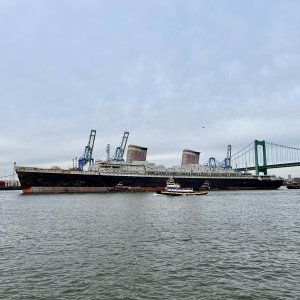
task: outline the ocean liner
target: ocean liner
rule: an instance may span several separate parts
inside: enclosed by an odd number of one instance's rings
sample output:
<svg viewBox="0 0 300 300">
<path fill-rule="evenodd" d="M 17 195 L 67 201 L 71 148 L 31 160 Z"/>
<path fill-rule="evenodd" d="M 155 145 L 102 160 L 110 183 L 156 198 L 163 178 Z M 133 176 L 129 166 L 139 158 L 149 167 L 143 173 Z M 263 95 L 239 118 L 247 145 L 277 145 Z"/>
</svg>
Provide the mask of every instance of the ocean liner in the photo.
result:
<svg viewBox="0 0 300 300">
<path fill-rule="evenodd" d="M 260 189 L 277 189 L 283 184 L 283 180 L 274 176 L 264 175 L 258 176 L 247 173 L 237 172 L 230 167 L 230 164 L 224 167 L 220 167 L 204 165 L 199 165 L 199 160 L 200 152 L 187 149 L 183 150 L 181 166 L 173 167 L 166 167 L 161 165 L 157 165 L 146 161 L 147 148 L 134 145 L 129 145 L 127 149 L 127 158 L 125 163 L 123 157 L 129 133 L 125 131 L 121 144 L 116 150 L 111 159 L 109 153 L 111 149 L 107 148 L 107 160 L 93 161 L 92 154 L 96 131 L 92 129 L 88 146 L 86 146 L 83 156 L 78 161 L 78 166 L 69 169 L 51 168 L 15 167 L 24 194 L 35 193 L 83 193 L 108 192 L 117 191 L 116 187 L 123 186 L 128 187 L 128 190 L 139 191 L 160 191 L 164 190 L 167 180 L 171 177 L 182 187 L 192 187 L 195 191 L 200 190 L 204 184 L 209 184 L 210 189 L 219 190 L 237 190 Z M 89 164 L 88 170 L 84 170 L 84 164 Z"/>
</svg>

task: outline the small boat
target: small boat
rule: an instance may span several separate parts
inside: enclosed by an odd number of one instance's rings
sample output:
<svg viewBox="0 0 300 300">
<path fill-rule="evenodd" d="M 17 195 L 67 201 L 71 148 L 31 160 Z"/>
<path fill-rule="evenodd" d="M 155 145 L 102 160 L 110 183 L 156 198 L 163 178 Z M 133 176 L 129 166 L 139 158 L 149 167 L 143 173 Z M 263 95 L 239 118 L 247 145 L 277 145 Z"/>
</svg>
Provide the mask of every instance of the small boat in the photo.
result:
<svg viewBox="0 0 300 300">
<path fill-rule="evenodd" d="M 197 195 L 205 195 L 209 192 L 205 191 L 194 191 L 193 188 L 181 188 L 181 187 L 177 182 L 176 184 L 173 178 L 169 178 L 166 184 L 165 190 L 163 191 L 159 191 L 156 193 L 160 194 L 174 196 L 178 196 Z"/>
<path fill-rule="evenodd" d="M 201 185 L 201 190 L 202 190 L 206 191 L 210 189 L 209 183 L 210 182 L 206 181 Z"/>
<path fill-rule="evenodd" d="M 300 189 L 300 182 L 294 181 L 289 181 L 288 183 L 287 181 L 286 187 L 289 189 Z"/>
</svg>

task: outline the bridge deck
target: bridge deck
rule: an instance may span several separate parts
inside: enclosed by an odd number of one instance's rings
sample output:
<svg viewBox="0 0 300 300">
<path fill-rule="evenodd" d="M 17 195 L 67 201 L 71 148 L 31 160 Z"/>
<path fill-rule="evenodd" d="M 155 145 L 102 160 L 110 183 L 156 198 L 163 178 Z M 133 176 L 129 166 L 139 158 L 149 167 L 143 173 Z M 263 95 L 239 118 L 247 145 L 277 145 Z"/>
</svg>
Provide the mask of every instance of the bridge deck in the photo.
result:
<svg viewBox="0 0 300 300">
<path fill-rule="evenodd" d="M 259 166 L 259 169 L 260 171 L 268 169 L 282 168 L 287 167 L 291 167 L 300 166 L 300 162 L 293 162 L 295 163 L 290 163 L 276 164 L 263 166 Z M 253 167 L 237 168 L 238 171 L 244 171 L 248 170 L 249 171 L 254 170 L 256 169 L 254 165 Z"/>
</svg>

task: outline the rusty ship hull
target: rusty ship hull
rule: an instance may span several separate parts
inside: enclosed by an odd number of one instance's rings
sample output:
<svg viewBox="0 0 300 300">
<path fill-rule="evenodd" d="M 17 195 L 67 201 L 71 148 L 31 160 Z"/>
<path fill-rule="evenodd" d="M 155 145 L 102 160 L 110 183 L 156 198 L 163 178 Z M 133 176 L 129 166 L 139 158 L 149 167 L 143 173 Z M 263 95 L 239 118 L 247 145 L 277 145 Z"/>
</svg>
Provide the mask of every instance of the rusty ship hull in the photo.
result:
<svg viewBox="0 0 300 300">
<path fill-rule="evenodd" d="M 196 190 L 201 190 L 202 186 L 208 182 L 211 190 L 238 190 L 277 189 L 283 184 L 283 180 L 267 176 L 244 175 L 234 173 L 226 174 L 204 174 L 172 173 L 151 174 L 151 172 L 141 174 L 137 172 L 120 172 L 122 173 L 112 172 L 90 171 L 41 169 L 24 167 L 18 167 L 16 170 L 24 194 L 41 193 L 94 193 L 114 191 L 116 186 L 120 184 L 145 191 L 160 191 L 164 190 L 167 180 L 171 176 L 183 187 L 192 187 Z"/>
</svg>

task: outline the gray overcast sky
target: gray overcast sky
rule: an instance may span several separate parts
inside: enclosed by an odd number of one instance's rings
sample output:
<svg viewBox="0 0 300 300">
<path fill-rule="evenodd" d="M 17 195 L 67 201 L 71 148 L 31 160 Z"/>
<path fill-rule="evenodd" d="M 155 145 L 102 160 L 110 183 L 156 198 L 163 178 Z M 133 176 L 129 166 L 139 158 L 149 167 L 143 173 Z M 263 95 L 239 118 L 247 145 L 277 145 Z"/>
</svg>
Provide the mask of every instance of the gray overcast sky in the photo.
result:
<svg viewBox="0 0 300 300">
<path fill-rule="evenodd" d="M 105 147 L 109 142 L 114 150 L 120 142 L 124 130 L 130 131 L 129 143 L 148 147 L 148 160 L 169 165 L 180 164 L 182 149 L 187 148 L 201 151 L 202 163 L 212 155 L 221 160 L 226 156 L 227 145 L 232 143 L 233 153 L 257 139 L 300 148 L 300 17 L 300 0 L 263 0 L 243 1 L 237 0 L 217 1 L 192 0 L 110 1 L 0 0 L 0 127 L 0 176 L 11 171 L 14 161 L 23 166 L 71 166 L 73 157 L 82 155 L 91 129 L 97 130 L 94 154 L 95 158 L 105 158 Z M 274 174 L 300 176 L 300 168 L 270 171 Z"/>
</svg>

